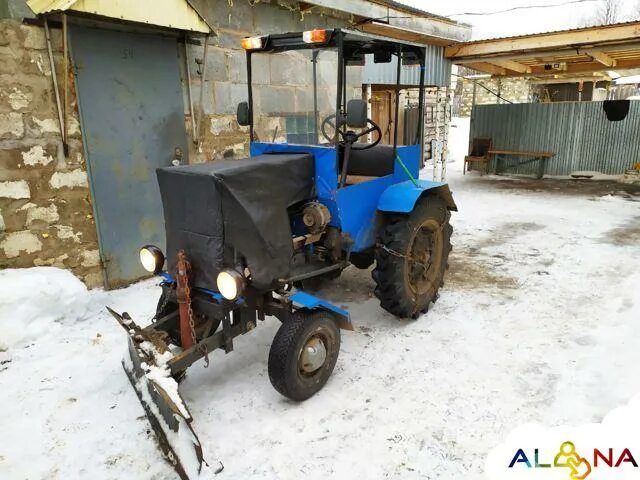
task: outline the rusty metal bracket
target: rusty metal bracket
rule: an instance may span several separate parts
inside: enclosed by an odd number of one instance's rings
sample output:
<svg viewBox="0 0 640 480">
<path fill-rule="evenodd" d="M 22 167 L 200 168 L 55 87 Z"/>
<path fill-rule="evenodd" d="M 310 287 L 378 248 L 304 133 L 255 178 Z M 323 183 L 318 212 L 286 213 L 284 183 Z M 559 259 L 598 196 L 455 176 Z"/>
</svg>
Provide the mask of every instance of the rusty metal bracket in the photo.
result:
<svg viewBox="0 0 640 480">
<path fill-rule="evenodd" d="M 180 336 L 182 348 L 186 350 L 193 346 L 194 342 L 191 334 L 190 325 L 191 296 L 190 293 L 189 277 L 191 268 L 184 251 L 180 250 L 177 255 L 176 278 L 177 284 L 176 293 L 179 306 L 180 326 Z"/>
</svg>

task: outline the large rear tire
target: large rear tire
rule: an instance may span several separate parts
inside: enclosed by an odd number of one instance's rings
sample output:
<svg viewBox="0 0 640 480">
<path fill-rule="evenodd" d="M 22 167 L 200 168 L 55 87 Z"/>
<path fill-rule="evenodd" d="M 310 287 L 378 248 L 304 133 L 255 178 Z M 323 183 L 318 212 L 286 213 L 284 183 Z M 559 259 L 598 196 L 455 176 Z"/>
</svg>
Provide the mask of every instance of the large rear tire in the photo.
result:
<svg viewBox="0 0 640 480">
<path fill-rule="evenodd" d="M 340 331 L 333 316 L 327 312 L 321 311 L 314 312 L 298 311 L 282 324 L 275 336 L 270 349 L 268 364 L 268 371 L 270 380 L 274 388 L 285 397 L 297 401 L 304 401 L 319 391 L 328 380 L 335 366 L 338 357 L 340 346 Z"/>
<path fill-rule="evenodd" d="M 450 214 L 444 201 L 440 197 L 428 196 L 419 200 L 409 215 L 391 214 L 386 217 L 375 253 L 376 266 L 371 275 L 376 283 L 375 294 L 383 308 L 394 315 L 403 318 L 417 318 L 428 310 L 430 303 L 437 300 L 439 289 L 442 285 L 445 271 L 448 267 L 448 257 L 451 250 L 450 238 L 453 230 L 449 222 Z"/>
</svg>

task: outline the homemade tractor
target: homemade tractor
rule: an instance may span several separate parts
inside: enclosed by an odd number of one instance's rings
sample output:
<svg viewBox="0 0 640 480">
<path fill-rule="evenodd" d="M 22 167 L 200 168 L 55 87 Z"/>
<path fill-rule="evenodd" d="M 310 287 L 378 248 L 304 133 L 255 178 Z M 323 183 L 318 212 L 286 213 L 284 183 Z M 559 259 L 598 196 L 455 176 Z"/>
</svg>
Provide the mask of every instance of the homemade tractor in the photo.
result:
<svg viewBox="0 0 640 480">
<path fill-rule="evenodd" d="M 109 310 L 128 333 L 130 357 L 122 362 L 157 434 L 160 445 L 182 478 L 198 478 L 203 462 L 202 448 L 190 425 L 192 419 L 177 390 L 188 366 L 217 350 L 232 351 L 234 338 L 250 331 L 267 316 L 276 316 L 282 323 L 273 340 L 268 359 L 269 380 L 277 391 L 296 402 L 309 398 L 324 386 L 336 365 L 340 344 L 340 329 L 354 330 L 348 312 L 305 291 L 314 283 L 333 280 L 349 265 L 364 269 L 374 265 L 375 294 L 383 308 L 397 317 L 419 318 L 437 298 L 451 249 L 450 211 L 457 209 L 447 185 L 418 179 L 423 160 L 423 111 L 425 47 L 337 29 L 246 38 L 241 42 L 247 53 L 248 101 L 238 105 L 237 123 L 249 127 L 251 158 L 163 168 L 156 170 L 164 209 L 167 256 L 157 246 L 145 245 L 139 253 L 143 268 L 161 277 L 161 293 L 153 323 L 142 329 L 127 315 Z M 381 144 L 384 133 L 367 115 L 367 104 L 363 99 L 361 75 L 365 62 L 393 63 L 396 80 L 395 118 L 389 144 Z M 414 131 L 398 132 L 398 112 L 402 65 L 411 65 L 420 71 L 417 124 Z"/>
</svg>

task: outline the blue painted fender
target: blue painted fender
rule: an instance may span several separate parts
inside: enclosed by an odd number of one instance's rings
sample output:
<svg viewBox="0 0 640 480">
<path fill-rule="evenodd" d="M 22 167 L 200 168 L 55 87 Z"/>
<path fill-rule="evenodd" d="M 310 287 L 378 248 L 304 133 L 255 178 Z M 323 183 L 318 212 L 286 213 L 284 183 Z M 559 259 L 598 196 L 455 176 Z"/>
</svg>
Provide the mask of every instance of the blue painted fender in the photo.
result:
<svg viewBox="0 0 640 480">
<path fill-rule="evenodd" d="M 337 318 L 340 328 L 348 330 L 354 330 L 353 325 L 352 325 L 349 312 L 336 306 L 325 300 L 316 297 L 303 291 L 297 291 L 288 297 L 292 302 L 310 310 L 325 310 L 335 315 Z"/>
<path fill-rule="evenodd" d="M 443 199 L 446 203 L 449 210 L 457 211 L 457 207 L 450 192 L 448 184 L 419 179 L 416 181 L 417 187 L 411 180 L 395 184 L 387 188 L 382 194 L 379 200 L 377 209 L 382 212 L 407 213 L 413 211 L 416 202 L 426 191 L 430 191 Z"/>
</svg>

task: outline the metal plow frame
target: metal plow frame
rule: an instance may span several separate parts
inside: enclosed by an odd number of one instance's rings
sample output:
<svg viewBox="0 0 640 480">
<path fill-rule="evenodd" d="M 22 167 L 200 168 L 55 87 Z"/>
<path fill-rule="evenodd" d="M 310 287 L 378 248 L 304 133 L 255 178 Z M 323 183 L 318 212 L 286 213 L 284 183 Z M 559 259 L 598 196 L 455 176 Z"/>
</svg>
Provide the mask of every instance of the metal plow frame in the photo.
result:
<svg viewBox="0 0 640 480">
<path fill-rule="evenodd" d="M 108 307 L 109 311 L 128 333 L 128 351 L 122 361 L 123 368 L 136 393 L 156 436 L 160 448 L 166 458 L 182 480 L 193 480 L 198 479 L 204 462 L 201 444 L 195 432 L 191 426 L 192 418 L 182 398 L 178 393 L 178 399 L 172 398 L 163 387 L 147 375 L 149 365 L 155 365 L 155 358 L 147 351 L 140 346 L 145 340 L 145 332 L 134 323 L 125 312 L 122 316 Z M 178 392 L 178 384 L 172 377 L 166 377 L 165 382 L 176 382 L 176 392 Z M 179 400 L 182 406 L 178 406 L 174 400 Z M 218 468 L 214 473 L 219 473 L 222 468 Z M 153 340 L 157 345 L 158 339 Z"/>
</svg>

